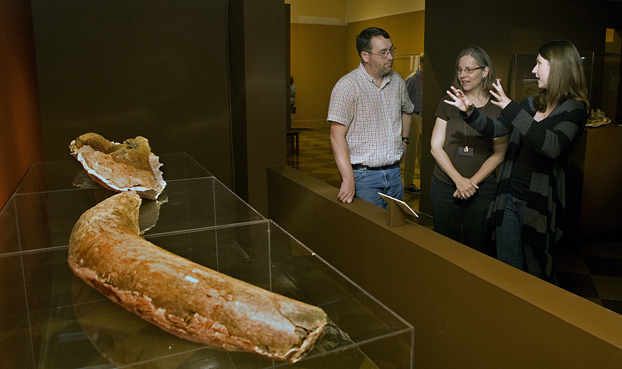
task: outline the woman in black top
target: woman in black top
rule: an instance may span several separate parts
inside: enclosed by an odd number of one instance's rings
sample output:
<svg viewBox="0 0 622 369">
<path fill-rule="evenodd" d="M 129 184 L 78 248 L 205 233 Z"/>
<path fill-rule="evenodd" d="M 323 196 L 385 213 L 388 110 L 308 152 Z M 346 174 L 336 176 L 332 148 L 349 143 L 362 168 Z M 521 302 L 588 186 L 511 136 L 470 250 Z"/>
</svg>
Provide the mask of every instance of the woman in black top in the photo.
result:
<svg viewBox="0 0 622 369">
<path fill-rule="evenodd" d="M 502 161 L 507 145 L 507 138 L 493 139 L 480 134 L 466 124 L 457 108 L 445 103 L 441 99 L 436 114 L 436 120 L 431 139 L 431 151 L 436 161 L 433 173 L 430 196 L 432 203 L 435 231 L 480 251 L 484 251 L 487 239 L 486 234 L 486 216 L 495 191 L 494 171 Z M 454 85 L 459 87 L 469 101 L 480 109 L 483 114 L 496 119 L 500 114 L 501 108 L 492 103 L 490 90 L 495 79 L 495 73 L 488 54 L 478 46 L 464 49 L 457 58 Z"/>
</svg>

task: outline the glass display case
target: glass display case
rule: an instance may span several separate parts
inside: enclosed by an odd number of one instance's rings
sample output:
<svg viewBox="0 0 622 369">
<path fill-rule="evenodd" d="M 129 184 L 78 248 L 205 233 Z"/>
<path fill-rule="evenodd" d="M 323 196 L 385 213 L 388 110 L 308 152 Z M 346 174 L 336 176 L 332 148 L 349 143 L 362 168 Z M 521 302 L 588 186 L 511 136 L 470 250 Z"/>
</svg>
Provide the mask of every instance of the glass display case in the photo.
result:
<svg viewBox="0 0 622 369">
<path fill-rule="evenodd" d="M 252 353 L 233 352 L 184 340 L 161 330 L 109 300 L 74 275 L 67 264 L 68 242 L 73 225 L 83 212 L 114 193 L 95 185 L 83 177 L 83 170 L 77 161 L 38 163 L 32 166 L 0 214 L 0 359 L 3 368 L 180 368 L 266 368 L 281 367 L 304 368 L 413 368 L 414 328 L 364 291 L 277 225 L 254 210 L 185 153 L 160 156 L 167 186 L 159 201 L 143 200 L 140 218 L 145 238 L 160 247 L 215 270 L 263 288 L 322 308 L 328 314 L 329 324 L 320 342 L 298 363 L 290 364 L 268 360 Z"/>
<path fill-rule="evenodd" d="M 600 109 L 612 123 L 622 123 L 622 110 L 617 107 L 622 105 L 622 94 L 620 80 L 620 75 L 622 68 L 622 54 L 612 53 L 594 53 L 581 53 L 586 78 L 591 111 Z M 531 71 L 535 66 L 537 54 L 514 54 L 512 69 L 511 98 L 516 101 L 520 101 L 537 92 L 537 80 Z"/>
</svg>

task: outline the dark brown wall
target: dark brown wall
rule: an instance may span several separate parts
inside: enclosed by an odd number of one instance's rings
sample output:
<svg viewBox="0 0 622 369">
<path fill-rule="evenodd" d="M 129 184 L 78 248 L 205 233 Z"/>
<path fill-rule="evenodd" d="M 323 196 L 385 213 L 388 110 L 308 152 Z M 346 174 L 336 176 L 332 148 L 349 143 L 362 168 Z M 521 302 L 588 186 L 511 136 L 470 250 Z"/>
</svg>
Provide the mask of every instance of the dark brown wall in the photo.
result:
<svg viewBox="0 0 622 369">
<path fill-rule="evenodd" d="M 286 71 L 287 27 L 290 18 L 285 15 L 286 9 L 282 1 L 276 0 L 230 0 L 228 17 L 229 21 L 229 68 L 231 89 L 232 148 L 234 187 L 235 192 L 262 214 L 267 214 L 266 183 L 265 167 L 272 165 L 284 165 L 286 158 L 286 148 L 285 131 L 287 112 L 289 105 L 289 82 Z"/>
<path fill-rule="evenodd" d="M 0 209 L 15 189 L 20 180 L 33 162 L 43 161 L 43 148 L 38 101 L 34 41 L 31 16 L 30 2 L 17 0 L 0 0 L 0 125 L 1 129 L 0 138 Z"/>
<path fill-rule="evenodd" d="M 281 0 L 219 0 L 199 1 L 185 0 L 173 2 L 167 0 L 143 1 L 108 0 L 89 1 L 71 0 L 51 1 L 34 0 L 32 4 L 38 68 L 45 161 L 69 160 L 68 146 L 72 139 L 86 132 L 95 132 L 117 142 L 140 135 L 148 138 L 155 154 L 186 152 L 224 183 L 261 212 L 267 211 L 265 166 L 285 164 L 285 99 L 286 93 L 284 8 Z"/>
<path fill-rule="evenodd" d="M 233 176 L 234 186 L 235 192 L 248 203 L 248 161 L 246 113 L 246 67 L 245 58 L 246 54 L 244 40 L 244 0 L 236 0 L 228 2 L 228 10 L 229 50 L 230 58 L 229 62 L 231 105 L 237 107 L 231 110 L 232 131 L 232 135 L 236 138 L 233 142 L 232 153 L 235 170 Z"/>
<path fill-rule="evenodd" d="M 575 190 L 581 195 L 579 223 L 572 228 L 572 234 L 581 236 L 597 234 L 622 228 L 622 218 L 619 214 L 618 202 L 611 200 L 619 197 L 619 192 L 622 187 L 622 143 L 622 127 L 614 124 L 609 124 L 605 126 L 593 129 L 587 129 L 584 135 L 584 145 L 580 145 L 575 156 L 575 162 L 582 170 L 583 175 L 580 181 L 572 182 Z"/>
<path fill-rule="evenodd" d="M 34 0 L 32 4 L 38 68 L 42 123 L 46 161 L 68 160 L 68 143 L 85 132 L 96 132 L 111 140 L 119 142 L 140 135 L 148 138 L 155 154 L 187 152 L 227 185 L 232 185 L 232 173 L 227 34 L 227 4 L 225 0 L 171 2 L 163 0 L 145 2 L 120 0 L 102 1 L 86 1 L 73 0 L 51 1 Z"/>
<path fill-rule="evenodd" d="M 607 13 L 620 7 L 610 1 L 597 1 L 588 3 L 577 0 L 553 0 L 535 3 L 530 1 L 515 1 L 492 3 L 482 0 L 426 1 L 425 38 L 426 66 L 425 70 L 422 148 L 424 165 L 422 169 L 420 211 L 431 215 L 431 206 L 429 196 L 430 182 L 434 161 L 430 153 L 430 140 L 435 118 L 434 115 L 439 102 L 452 82 L 456 58 L 461 50 L 469 46 L 480 46 L 490 54 L 498 76 L 507 90 L 510 79 L 512 55 L 518 53 L 535 53 L 542 44 L 557 39 L 565 39 L 574 43 L 580 52 L 604 52 L 606 20 L 612 17 Z"/>
<path fill-rule="evenodd" d="M 275 165 L 286 165 L 286 137 L 285 133 L 289 83 L 286 73 L 285 48 L 285 8 L 282 0 L 244 0 L 245 54 L 247 135 L 249 192 L 249 204 L 263 214 L 267 214 L 267 197 L 266 166 Z"/>
</svg>

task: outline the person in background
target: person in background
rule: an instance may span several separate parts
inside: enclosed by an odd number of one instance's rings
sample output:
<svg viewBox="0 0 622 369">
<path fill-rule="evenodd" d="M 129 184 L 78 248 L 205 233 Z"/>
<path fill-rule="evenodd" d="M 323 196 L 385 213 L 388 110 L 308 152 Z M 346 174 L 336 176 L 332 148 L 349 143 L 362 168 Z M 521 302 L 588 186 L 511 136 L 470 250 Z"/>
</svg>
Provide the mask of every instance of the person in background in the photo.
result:
<svg viewBox="0 0 622 369">
<path fill-rule="evenodd" d="M 290 75 L 290 105 L 291 123 L 293 123 L 294 119 L 293 114 L 297 113 L 296 112 L 295 102 L 296 96 L 296 88 L 294 84 L 294 80 L 293 76 Z"/>
<path fill-rule="evenodd" d="M 415 186 L 414 181 L 415 165 L 418 164 L 421 169 L 421 145 L 422 123 L 422 110 L 423 74 L 424 57 L 422 54 L 419 60 L 419 68 L 405 80 L 406 88 L 414 108 L 409 136 L 410 142 L 406 149 L 404 161 L 404 191 L 414 194 L 419 194 L 420 190 Z"/>
<path fill-rule="evenodd" d="M 372 27 L 362 31 L 357 38 L 356 44 L 361 62 L 357 68 L 341 78 L 332 89 L 327 120 L 331 126 L 330 139 L 336 163 L 342 178 L 338 199 L 345 203 L 351 203 L 354 197 L 361 198 L 386 209 L 388 205 L 378 193 L 380 192 L 398 199 L 402 199 L 404 191 L 401 178 L 400 165 L 404 150 L 408 143 L 412 112 L 414 108 L 406 92 L 404 79 L 392 70 L 393 56 L 396 50 L 387 32 L 379 28 Z"/>
<path fill-rule="evenodd" d="M 466 124 L 461 116 L 458 108 L 444 102 L 448 96 L 439 102 L 431 140 L 431 152 L 436 161 L 431 182 L 430 194 L 432 205 L 435 231 L 477 250 L 488 253 L 487 244 L 490 238 L 486 235 L 487 225 L 486 217 L 495 193 L 495 170 L 502 161 L 506 150 L 508 141 L 507 137 L 494 139 L 480 134 Z M 456 63 L 454 85 L 473 106 L 477 106 L 484 116 L 495 118 L 500 115 L 502 109 L 491 102 L 490 90 L 495 79 L 495 73 L 489 55 L 480 47 L 471 47 L 461 51 Z"/>
<path fill-rule="evenodd" d="M 490 138 L 511 134 L 505 159 L 500 169 L 495 200 L 490 209 L 489 216 L 496 227 L 496 234 L 498 259 L 538 277 L 558 284 L 553 268 L 555 249 L 563 233 L 565 224 L 570 158 L 584 131 L 589 106 L 585 76 L 580 55 L 573 44 L 564 40 L 548 42 L 540 48 L 532 72 L 538 80 L 539 93 L 517 103 L 508 98 L 500 84 L 496 83 L 491 93 L 495 99 L 493 103 L 503 109 L 500 117 L 493 119 L 488 117 L 459 90 L 453 89 L 447 103 L 462 111 L 462 116 L 469 125 Z"/>
</svg>

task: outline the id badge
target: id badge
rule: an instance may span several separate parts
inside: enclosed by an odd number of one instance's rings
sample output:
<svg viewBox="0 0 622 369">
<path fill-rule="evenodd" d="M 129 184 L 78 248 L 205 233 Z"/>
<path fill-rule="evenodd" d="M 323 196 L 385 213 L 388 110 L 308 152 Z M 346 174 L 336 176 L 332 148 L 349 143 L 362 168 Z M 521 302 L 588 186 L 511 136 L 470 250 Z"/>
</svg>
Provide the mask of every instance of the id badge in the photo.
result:
<svg viewBox="0 0 622 369">
<path fill-rule="evenodd" d="M 473 156 L 474 152 L 474 149 L 475 148 L 466 146 L 467 147 L 459 147 L 458 150 L 458 155 L 461 156 Z"/>
</svg>

